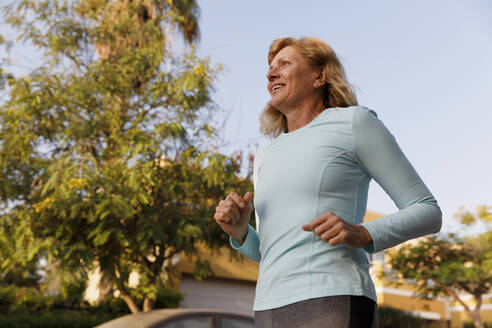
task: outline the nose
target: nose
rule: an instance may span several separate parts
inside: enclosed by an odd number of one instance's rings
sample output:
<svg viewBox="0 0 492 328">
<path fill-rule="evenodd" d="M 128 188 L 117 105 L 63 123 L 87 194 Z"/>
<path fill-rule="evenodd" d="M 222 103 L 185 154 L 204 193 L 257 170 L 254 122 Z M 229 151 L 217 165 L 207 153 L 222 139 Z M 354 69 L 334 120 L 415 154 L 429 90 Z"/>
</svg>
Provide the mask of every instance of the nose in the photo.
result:
<svg viewBox="0 0 492 328">
<path fill-rule="evenodd" d="M 267 73 L 267 80 L 271 82 L 272 81 L 276 78 L 278 77 L 278 73 L 276 67 L 269 67 L 269 69 Z"/>
</svg>

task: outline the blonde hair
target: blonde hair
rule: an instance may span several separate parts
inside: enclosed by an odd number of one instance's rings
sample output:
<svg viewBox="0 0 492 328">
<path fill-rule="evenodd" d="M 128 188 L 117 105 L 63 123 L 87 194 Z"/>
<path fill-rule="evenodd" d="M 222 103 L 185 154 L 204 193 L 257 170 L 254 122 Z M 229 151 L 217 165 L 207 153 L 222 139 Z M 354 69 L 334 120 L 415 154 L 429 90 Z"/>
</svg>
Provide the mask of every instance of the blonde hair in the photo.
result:
<svg viewBox="0 0 492 328">
<path fill-rule="evenodd" d="M 298 39 L 287 37 L 274 40 L 269 49 L 268 58 L 268 64 L 270 64 L 276 55 L 284 48 L 288 46 L 294 47 L 308 62 L 314 68 L 319 68 L 325 71 L 326 77 L 326 83 L 324 87 L 324 102 L 325 108 L 332 107 L 345 107 L 358 105 L 355 93 L 346 78 L 344 69 L 332 48 L 322 40 L 315 38 L 305 37 Z M 287 128 L 287 121 L 285 115 L 268 103 L 260 115 L 260 132 L 265 135 L 278 136 L 281 132 Z"/>
</svg>

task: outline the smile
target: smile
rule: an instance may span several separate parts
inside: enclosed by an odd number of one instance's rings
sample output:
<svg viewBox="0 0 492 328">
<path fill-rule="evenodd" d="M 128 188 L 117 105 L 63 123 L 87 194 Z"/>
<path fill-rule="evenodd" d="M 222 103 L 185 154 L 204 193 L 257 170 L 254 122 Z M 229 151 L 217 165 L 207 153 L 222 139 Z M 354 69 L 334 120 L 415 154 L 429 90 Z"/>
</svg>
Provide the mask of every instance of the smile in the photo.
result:
<svg viewBox="0 0 492 328">
<path fill-rule="evenodd" d="M 279 84 L 277 84 L 272 87 L 272 91 L 275 91 L 279 89 L 285 85 Z"/>
</svg>

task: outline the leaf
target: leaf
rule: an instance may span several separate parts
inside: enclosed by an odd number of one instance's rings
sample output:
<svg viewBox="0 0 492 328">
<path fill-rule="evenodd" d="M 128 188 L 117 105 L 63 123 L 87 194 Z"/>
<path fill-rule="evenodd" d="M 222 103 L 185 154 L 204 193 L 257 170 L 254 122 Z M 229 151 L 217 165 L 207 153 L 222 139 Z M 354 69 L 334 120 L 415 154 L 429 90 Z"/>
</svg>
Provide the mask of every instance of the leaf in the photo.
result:
<svg viewBox="0 0 492 328">
<path fill-rule="evenodd" d="M 106 243 L 112 231 L 110 230 L 105 230 L 96 236 L 93 240 L 94 246 L 100 246 Z"/>
<path fill-rule="evenodd" d="M 138 197 L 139 201 L 143 204 L 148 204 L 149 202 L 147 198 L 147 195 L 144 193 L 138 193 Z"/>
</svg>

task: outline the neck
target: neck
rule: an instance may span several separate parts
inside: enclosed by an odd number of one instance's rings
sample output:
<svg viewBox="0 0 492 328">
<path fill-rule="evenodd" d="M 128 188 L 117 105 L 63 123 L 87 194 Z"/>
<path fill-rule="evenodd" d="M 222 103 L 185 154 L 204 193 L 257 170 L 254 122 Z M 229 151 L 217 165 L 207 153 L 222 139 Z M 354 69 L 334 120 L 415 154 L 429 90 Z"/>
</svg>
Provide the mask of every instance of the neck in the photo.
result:
<svg viewBox="0 0 492 328">
<path fill-rule="evenodd" d="M 325 107 L 323 103 L 323 99 L 317 97 L 308 99 L 292 108 L 283 112 L 286 117 L 287 121 L 287 127 L 289 132 L 294 131 L 306 125 L 310 122 L 323 111 Z"/>
</svg>

